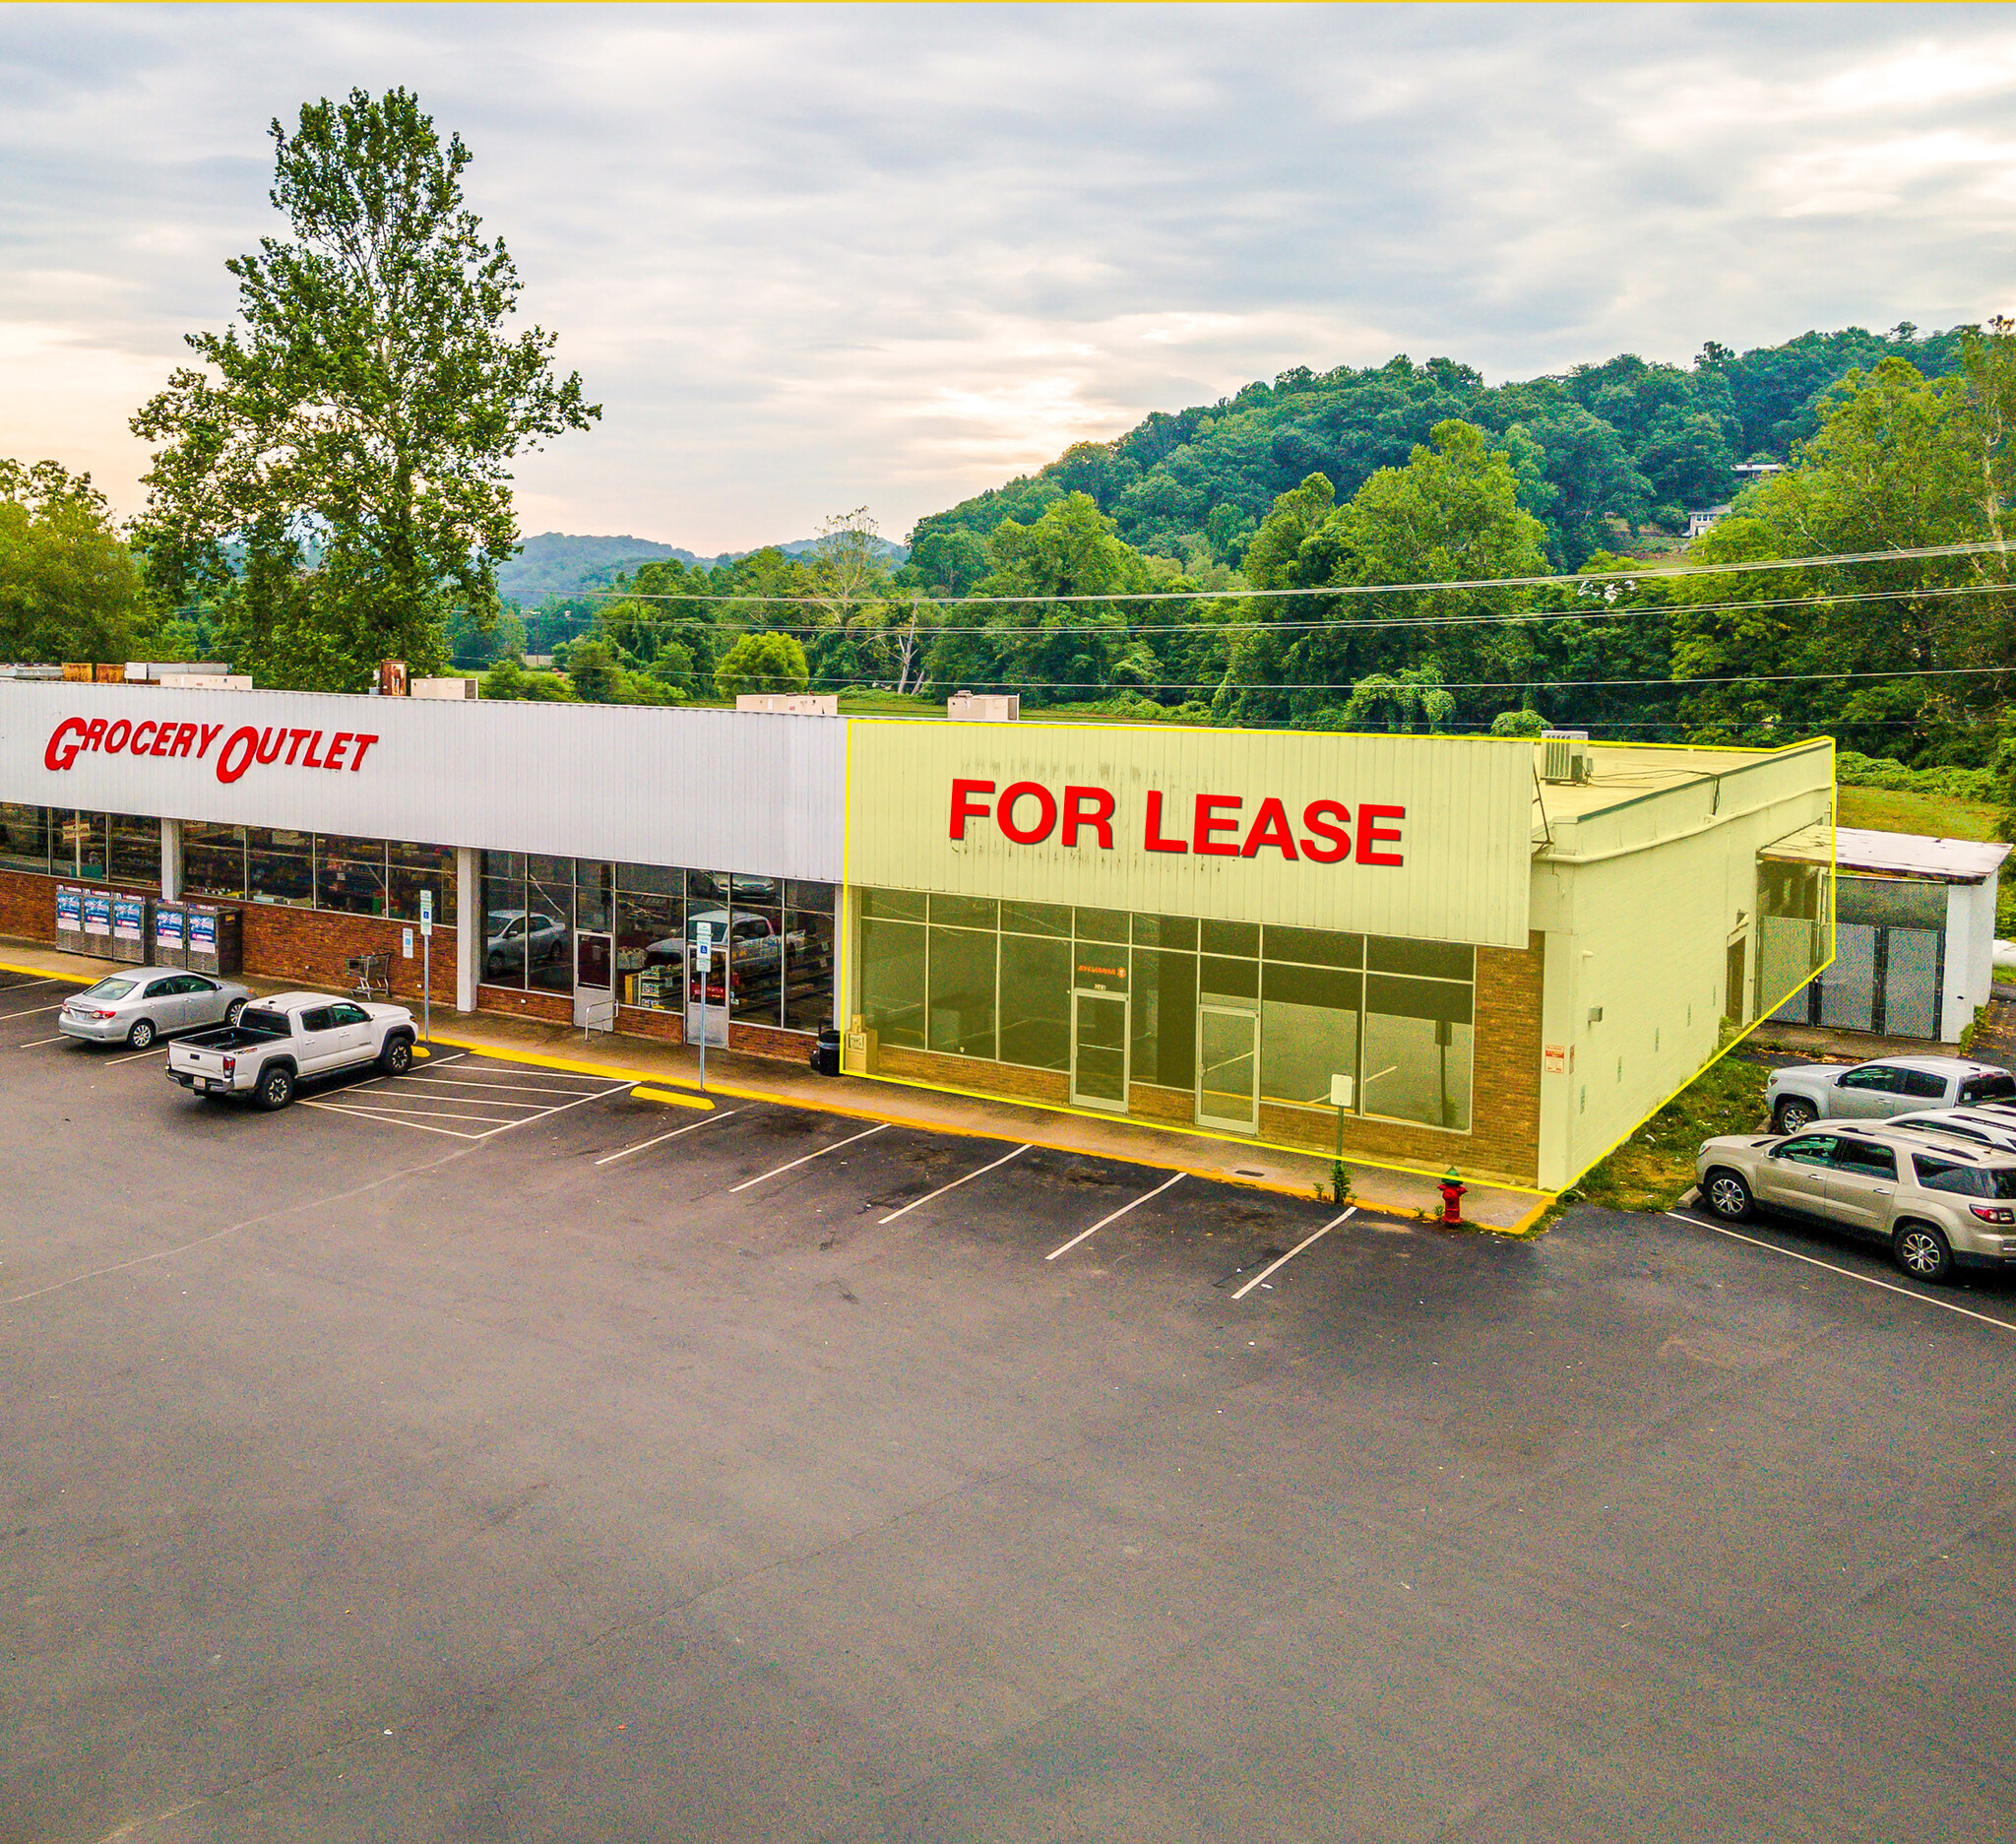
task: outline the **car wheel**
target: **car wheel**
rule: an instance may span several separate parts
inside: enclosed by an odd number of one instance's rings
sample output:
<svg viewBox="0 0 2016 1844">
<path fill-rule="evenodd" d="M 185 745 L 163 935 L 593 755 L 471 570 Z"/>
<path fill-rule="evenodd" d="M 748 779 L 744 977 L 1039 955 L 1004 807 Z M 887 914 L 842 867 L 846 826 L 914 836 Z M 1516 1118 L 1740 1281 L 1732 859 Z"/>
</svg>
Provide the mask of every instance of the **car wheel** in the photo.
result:
<svg viewBox="0 0 2016 1844">
<path fill-rule="evenodd" d="M 1812 1124 L 1817 1116 L 1815 1108 L 1808 1102 L 1801 1100 L 1788 1100 L 1779 1104 L 1774 1117 L 1777 1131 L 1783 1134 L 1796 1133 Z"/>
<path fill-rule="evenodd" d="M 135 1051 L 144 1051 L 152 1046 L 157 1036 L 157 1030 L 152 1021 L 143 1018 L 135 1021 L 126 1037 L 127 1048 Z"/>
<path fill-rule="evenodd" d="M 379 1068 L 386 1074 L 392 1076 L 403 1076 L 410 1067 L 412 1059 L 412 1045 L 410 1039 L 402 1036 L 391 1039 L 384 1047 L 377 1060 Z"/>
<path fill-rule="evenodd" d="M 1717 1168 L 1708 1174 L 1700 1192 L 1701 1202 L 1713 1216 L 1725 1221 L 1733 1222 L 1745 1220 L 1750 1214 L 1753 1206 L 1753 1197 L 1745 1181 L 1732 1170 Z"/>
<path fill-rule="evenodd" d="M 1953 1265 L 1950 1245 L 1941 1232 L 1932 1226 L 1920 1223 L 1910 1223 L 1898 1227 L 1892 1240 L 1893 1257 L 1898 1267 L 1913 1278 L 1926 1284 L 1935 1284 L 1947 1278 Z"/>
<path fill-rule="evenodd" d="M 224 1017 L 225 1026 L 236 1027 L 247 1002 L 243 999 L 234 999 L 228 1004 Z"/>
<path fill-rule="evenodd" d="M 292 1072 L 282 1066 L 267 1071 L 261 1076 L 256 1092 L 258 1106 L 269 1112 L 278 1111 L 286 1107 L 294 1095 L 294 1078 Z"/>
</svg>

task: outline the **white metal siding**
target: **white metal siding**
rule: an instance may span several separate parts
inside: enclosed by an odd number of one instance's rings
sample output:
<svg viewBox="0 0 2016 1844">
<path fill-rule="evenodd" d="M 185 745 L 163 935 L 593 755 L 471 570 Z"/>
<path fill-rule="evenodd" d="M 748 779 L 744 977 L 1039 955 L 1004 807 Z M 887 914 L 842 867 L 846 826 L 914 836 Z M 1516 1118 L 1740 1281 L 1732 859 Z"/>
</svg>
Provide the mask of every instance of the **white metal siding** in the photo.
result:
<svg viewBox="0 0 2016 1844">
<path fill-rule="evenodd" d="M 295 693 L 226 692 L 63 683 L 0 682 L 0 800 L 502 850 L 703 867 L 835 881 L 843 863 L 845 722 L 827 719 L 655 708 L 393 699 Z M 51 732 L 72 716 L 221 726 L 205 760 L 83 752 L 66 771 L 44 765 Z M 228 785 L 217 773 L 220 750 L 241 726 L 269 729 L 376 733 L 360 770 L 256 765 Z"/>
</svg>

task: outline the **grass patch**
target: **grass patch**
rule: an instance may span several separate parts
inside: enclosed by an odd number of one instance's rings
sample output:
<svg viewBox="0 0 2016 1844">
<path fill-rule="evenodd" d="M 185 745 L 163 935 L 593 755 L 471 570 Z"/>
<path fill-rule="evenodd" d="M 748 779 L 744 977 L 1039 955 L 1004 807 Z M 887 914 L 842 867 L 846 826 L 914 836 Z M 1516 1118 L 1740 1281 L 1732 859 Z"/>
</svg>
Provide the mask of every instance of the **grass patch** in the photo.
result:
<svg viewBox="0 0 2016 1844">
<path fill-rule="evenodd" d="M 1838 790 L 1838 823 L 1844 827 L 1993 843 L 1998 810 L 1991 805 L 1934 793 L 1908 792 L 1842 785 Z M 1998 938 L 2016 938 L 2016 873 L 2006 864 L 1999 884 L 1995 932 Z"/>
<path fill-rule="evenodd" d="M 1992 805 L 1939 794 L 1843 786 L 1838 789 L 1840 825 L 1854 828 L 1984 842 L 1993 840 L 1996 811 Z"/>
<path fill-rule="evenodd" d="M 1731 1054 L 1706 1070 L 1558 1199 L 1553 1215 L 1568 1204 L 1585 1201 L 1619 1211 L 1654 1211 L 1668 1209 L 1694 1182 L 1694 1162 L 1702 1141 L 1713 1136 L 1765 1131 L 1764 1097 L 1768 1069 Z"/>
</svg>

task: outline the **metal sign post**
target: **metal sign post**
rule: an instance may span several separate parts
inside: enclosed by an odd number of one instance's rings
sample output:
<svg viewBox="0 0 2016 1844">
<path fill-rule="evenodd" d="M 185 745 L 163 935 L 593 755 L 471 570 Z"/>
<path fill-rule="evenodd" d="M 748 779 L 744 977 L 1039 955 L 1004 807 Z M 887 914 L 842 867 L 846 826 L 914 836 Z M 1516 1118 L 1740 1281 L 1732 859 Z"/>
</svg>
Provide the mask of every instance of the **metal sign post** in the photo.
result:
<svg viewBox="0 0 2016 1844">
<path fill-rule="evenodd" d="M 423 1041 L 431 1047 L 431 1002 L 430 954 L 433 920 L 433 891 L 423 888 L 419 894 L 420 916 L 420 929 L 422 940 L 423 978 Z"/>
<path fill-rule="evenodd" d="M 700 978 L 700 1013 L 699 1079 L 703 1094 L 706 1088 L 706 1053 L 708 1034 L 708 981 L 713 959 L 713 923 L 698 920 L 695 923 L 695 966 Z"/>
</svg>

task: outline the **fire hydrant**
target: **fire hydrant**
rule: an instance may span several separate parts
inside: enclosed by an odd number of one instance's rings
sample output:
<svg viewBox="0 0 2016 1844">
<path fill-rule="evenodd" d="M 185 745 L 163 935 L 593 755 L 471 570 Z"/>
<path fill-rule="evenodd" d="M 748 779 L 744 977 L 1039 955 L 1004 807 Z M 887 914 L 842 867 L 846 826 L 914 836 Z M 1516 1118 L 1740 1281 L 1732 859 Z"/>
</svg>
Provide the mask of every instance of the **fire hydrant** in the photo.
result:
<svg viewBox="0 0 2016 1844">
<path fill-rule="evenodd" d="M 1453 1169 L 1438 1185 L 1443 1207 L 1441 1222 L 1446 1226 L 1461 1226 L 1461 1200 L 1468 1189 L 1457 1177 Z"/>
</svg>

